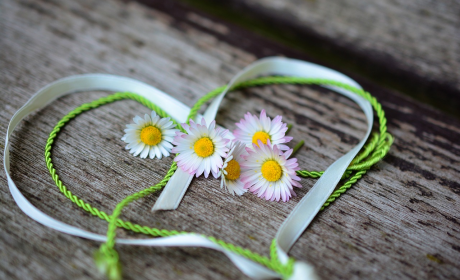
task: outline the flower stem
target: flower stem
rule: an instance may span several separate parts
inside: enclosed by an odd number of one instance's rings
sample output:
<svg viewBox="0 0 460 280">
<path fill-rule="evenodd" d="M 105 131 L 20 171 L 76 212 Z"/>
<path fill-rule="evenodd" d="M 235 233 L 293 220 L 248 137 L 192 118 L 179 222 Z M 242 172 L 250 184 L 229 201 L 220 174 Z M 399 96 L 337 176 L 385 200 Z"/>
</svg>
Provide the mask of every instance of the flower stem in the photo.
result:
<svg viewBox="0 0 460 280">
<path fill-rule="evenodd" d="M 294 155 L 304 144 L 304 140 L 301 140 L 298 144 L 297 143 L 293 149 L 293 151 L 292 155 Z"/>
<path fill-rule="evenodd" d="M 288 128 L 285 134 L 288 134 L 289 132 L 293 126 L 292 124 L 288 124 Z"/>
</svg>

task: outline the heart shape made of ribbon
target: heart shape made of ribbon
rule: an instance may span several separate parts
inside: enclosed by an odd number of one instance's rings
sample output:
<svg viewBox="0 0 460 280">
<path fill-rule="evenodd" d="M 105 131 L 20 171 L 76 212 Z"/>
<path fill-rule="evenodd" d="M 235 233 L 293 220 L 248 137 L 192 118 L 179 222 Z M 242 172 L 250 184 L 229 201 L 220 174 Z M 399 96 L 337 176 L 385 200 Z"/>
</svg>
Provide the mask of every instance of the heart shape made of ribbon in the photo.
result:
<svg viewBox="0 0 460 280">
<path fill-rule="evenodd" d="M 123 200 L 110 216 L 86 203 L 67 190 L 56 174 L 51 161 L 51 146 L 59 128 L 65 125 L 65 121 L 61 121 L 50 136 L 49 144 L 46 149 L 47 164 L 53 178 L 62 192 L 80 207 L 109 222 L 108 236 L 99 235 L 62 222 L 40 211 L 28 201 L 15 184 L 10 175 L 10 166 L 9 151 L 11 135 L 20 121 L 35 110 L 42 108 L 57 98 L 69 93 L 84 91 L 101 90 L 123 92 L 106 98 L 101 104 L 85 105 L 79 110 L 88 110 L 112 101 L 128 98 L 134 99 L 146 105 L 154 103 L 150 108 L 165 116 L 169 115 L 179 123 L 187 121 L 190 116 L 196 116 L 196 105 L 191 109 L 165 93 L 144 83 L 128 78 L 103 74 L 93 74 L 74 76 L 59 80 L 38 91 L 26 104 L 15 113 L 9 124 L 5 142 L 4 167 L 11 194 L 22 211 L 41 224 L 65 233 L 102 242 L 106 242 L 96 256 L 97 263 L 111 279 L 119 279 L 121 275 L 118 262 L 118 256 L 113 247 L 115 243 L 144 246 L 164 246 L 169 247 L 184 246 L 209 248 L 223 252 L 242 272 L 254 279 L 287 278 L 292 279 L 317 279 L 313 269 L 309 264 L 289 258 L 287 253 L 328 199 L 352 161 L 363 147 L 371 132 L 373 121 L 373 108 L 376 110 L 380 124 L 380 134 L 374 146 L 375 150 L 366 164 L 355 168 L 359 171 L 354 179 L 358 179 L 375 163 L 387 153 L 392 142 L 392 137 L 386 131 L 386 119 L 379 103 L 350 78 L 336 71 L 314 64 L 298 60 L 276 57 L 272 57 L 259 60 L 247 67 L 234 77 L 228 85 L 212 92 L 199 101 L 198 107 L 211 98 L 215 98 L 209 106 L 204 115 L 208 123 L 214 119 L 221 101 L 229 90 L 244 86 L 264 84 L 283 83 L 283 76 L 266 79 L 254 77 L 270 74 L 290 76 L 284 83 L 315 84 L 323 86 L 344 95 L 358 104 L 365 114 L 368 125 L 365 136 L 353 149 L 334 162 L 296 206 L 280 227 L 272 243 L 270 259 L 217 239 L 193 233 L 184 233 L 149 228 L 118 219 L 121 208 L 142 195 L 146 195 L 166 185 L 153 210 L 166 209 L 176 209 L 192 179 L 190 175 L 173 166 L 164 179 L 159 183 L 160 187 L 146 191 L 140 195 L 135 194 Z M 114 239 L 117 226 L 159 237 L 147 239 Z M 67 121 L 78 114 L 74 113 Z M 365 152 L 368 156 L 372 150 Z"/>
</svg>

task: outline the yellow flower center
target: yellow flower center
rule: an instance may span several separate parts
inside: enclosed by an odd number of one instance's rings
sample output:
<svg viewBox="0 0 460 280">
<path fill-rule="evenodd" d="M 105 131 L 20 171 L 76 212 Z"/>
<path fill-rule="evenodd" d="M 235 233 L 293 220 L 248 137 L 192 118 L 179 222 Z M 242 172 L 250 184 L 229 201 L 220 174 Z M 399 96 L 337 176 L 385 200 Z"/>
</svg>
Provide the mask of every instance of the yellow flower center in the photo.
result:
<svg viewBox="0 0 460 280">
<path fill-rule="evenodd" d="M 239 178 L 241 172 L 239 163 L 235 160 L 233 159 L 229 161 L 225 170 L 228 173 L 224 176 L 229 180 L 235 180 Z"/>
<path fill-rule="evenodd" d="M 214 152 L 214 145 L 210 138 L 206 137 L 204 137 L 195 142 L 194 146 L 194 150 L 197 155 L 201 157 L 205 158 L 213 154 Z"/>
<path fill-rule="evenodd" d="M 144 127 L 141 131 L 140 136 L 141 141 L 147 145 L 154 146 L 161 142 L 162 138 L 162 134 L 160 130 L 156 127 L 152 126 L 146 126 L 148 127 Z"/>
<path fill-rule="evenodd" d="M 263 163 L 261 170 L 263 177 L 268 181 L 272 182 L 277 181 L 281 178 L 282 174 L 282 169 L 280 165 L 277 161 L 273 160 L 270 160 Z"/>
<path fill-rule="evenodd" d="M 264 144 L 267 144 L 267 140 L 271 139 L 270 138 L 269 134 L 263 131 L 259 131 L 255 133 L 252 138 L 252 143 L 256 144 L 258 147 L 258 140 L 262 140 L 260 141 Z"/>
</svg>

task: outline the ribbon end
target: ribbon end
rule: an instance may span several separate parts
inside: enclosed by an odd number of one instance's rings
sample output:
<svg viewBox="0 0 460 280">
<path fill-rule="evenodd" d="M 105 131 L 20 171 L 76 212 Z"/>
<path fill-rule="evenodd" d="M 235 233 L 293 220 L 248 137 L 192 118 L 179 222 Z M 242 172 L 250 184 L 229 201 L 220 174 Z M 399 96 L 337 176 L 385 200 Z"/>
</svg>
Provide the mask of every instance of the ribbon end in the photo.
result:
<svg viewBox="0 0 460 280">
<path fill-rule="evenodd" d="M 177 209 L 184 195 L 194 176 L 178 168 L 174 174 L 173 174 L 160 195 L 158 199 L 152 208 L 151 212 L 155 212 L 161 210 L 173 210 Z"/>
<path fill-rule="evenodd" d="M 172 205 L 158 204 L 157 203 L 152 207 L 151 212 L 164 211 L 169 210 L 173 210 L 177 209 L 178 205 L 176 205 L 170 206 Z"/>
<path fill-rule="evenodd" d="M 320 280 L 314 269 L 311 265 L 304 262 L 296 262 L 294 265 L 293 271 L 292 275 L 287 278 L 287 280 Z"/>
</svg>

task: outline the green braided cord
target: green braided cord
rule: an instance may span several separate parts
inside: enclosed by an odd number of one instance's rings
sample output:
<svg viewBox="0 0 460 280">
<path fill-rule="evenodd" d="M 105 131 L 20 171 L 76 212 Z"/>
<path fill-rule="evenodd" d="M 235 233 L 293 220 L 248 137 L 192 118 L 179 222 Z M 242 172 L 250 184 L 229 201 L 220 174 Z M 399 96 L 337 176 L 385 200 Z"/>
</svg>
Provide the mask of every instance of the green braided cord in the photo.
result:
<svg viewBox="0 0 460 280">
<path fill-rule="evenodd" d="M 321 177 L 324 173 L 324 171 L 313 171 L 303 170 L 299 170 L 295 173 L 300 176 L 306 178 L 317 178 Z M 352 174 L 352 170 L 346 170 L 343 176 L 342 175 L 342 179 L 344 179 L 348 178 Z"/>
<path fill-rule="evenodd" d="M 177 168 L 176 162 L 173 163 L 165 178 L 159 183 L 151 187 L 129 196 L 117 205 L 112 216 L 92 206 L 69 191 L 59 178 L 53 165 L 51 158 L 51 148 L 58 133 L 64 125 L 79 114 L 84 112 L 115 101 L 126 99 L 131 99 L 137 101 L 158 113 L 161 117 L 170 117 L 166 113 L 157 106 L 146 99 L 136 94 L 130 93 L 117 93 L 112 95 L 81 105 L 69 113 L 59 121 L 50 134 L 45 147 L 45 156 L 46 164 L 54 182 L 62 193 L 79 207 L 91 214 L 109 222 L 109 228 L 108 232 L 116 232 L 110 222 L 114 220 L 112 217 L 118 217 L 123 207 L 133 201 L 163 188 Z M 105 272 L 110 279 L 120 279 L 121 272 L 118 260 L 118 254 L 113 248 L 115 235 L 113 233 L 106 244 L 101 245 L 100 250 L 95 253 L 95 260 L 98 267 L 101 271 Z M 285 268 L 273 264 L 269 259 L 265 257 L 238 246 L 224 242 L 213 237 L 206 237 L 211 241 L 225 248 L 238 254 L 261 264 L 275 271 L 280 271 Z M 134 232 L 149 235 L 156 237 L 163 237 L 181 234 L 187 232 L 180 232 L 173 230 L 160 229 L 143 226 L 116 218 L 115 219 L 117 227 L 121 227 Z M 173 122 L 181 128 L 177 121 L 172 119 Z"/>
<path fill-rule="evenodd" d="M 170 236 L 187 233 L 143 226 L 119 219 L 122 209 L 131 202 L 148 195 L 163 188 L 177 168 L 177 164 L 174 162 L 164 178 L 158 184 L 131 195 L 121 201 L 110 216 L 87 203 L 71 193 L 58 177 L 51 161 L 51 149 L 57 134 L 63 126 L 78 114 L 105 104 L 124 99 L 132 99 L 155 111 L 162 117 L 170 117 L 167 113 L 147 99 L 133 93 L 117 93 L 80 106 L 69 113 L 55 126 L 48 139 L 45 149 L 45 158 L 48 169 L 55 183 L 63 194 L 78 206 L 91 214 L 109 222 L 107 237 L 107 243 L 103 244 L 95 256 L 96 263 L 101 270 L 105 271 L 109 279 L 121 279 L 121 268 L 118 261 L 118 255 L 114 247 L 117 226 L 136 232 L 157 237 Z M 330 85 L 344 88 L 361 96 L 370 101 L 380 121 L 379 135 L 375 134 L 354 160 L 342 178 L 349 178 L 353 171 L 357 171 L 347 182 L 333 193 L 323 206 L 322 210 L 329 205 L 349 188 L 366 173 L 368 169 L 386 155 L 392 143 L 392 136 L 386 132 L 386 120 L 380 104 L 367 92 L 338 82 L 320 79 L 310 79 L 294 77 L 263 77 L 238 84 L 230 89 L 233 90 L 247 87 L 274 84 L 307 84 Z M 220 245 L 228 250 L 257 262 L 277 272 L 285 278 L 289 277 L 292 273 L 294 260 L 290 259 L 287 264 L 281 264 L 278 258 L 274 239 L 270 250 L 271 259 L 245 249 L 212 237 L 204 236 L 213 242 Z M 210 92 L 198 100 L 191 109 L 188 120 L 195 118 L 201 106 L 222 92 L 227 87 L 223 86 Z M 309 171 L 303 170 L 297 172 L 299 176 L 316 178 L 320 177 L 324 171 Z M 172 120 L 182 132 L 186 132 L 176 120 Z"/>
<path fill-rule="evenodd" d="M 349 171 L 362 170 L 366 170 L 383 158 L 387 153 L 392 143 L 392 136 L 386 132 L 386 121 L 385 114 L 379 102 L 369 93 L 363 90 L 358 89 L 349 85 L 334 81 L 322 79 L 313 79 L 297 77 L 283 77 L 265 77 L 244 82 L 235 86 L 235 89 L 247 87 L 274 84 L 307 84 L 328 85 L 340 87 L 352 92 L 368 100 L 377 114 L 379 121 L 379 130 L 380 134 L 375 135 L 370 139 L 370 143 L 366 147 L 347 170 L 343 177 L 348 177 L 352 173 Z M 331 204 L 337 198 L 353 185 L 352 184 L 364 175 L 364 173 L 359 176 L 358 172 L 352 177 L 346 183 L 332 193 L 321 209 L 323 209 Z M 302 170 L 297 172 L 299 176 L 318 178 L 322 175 L 323 172 Z M 373 152 L 371 156 L 368 158 L 369 152 Z"/>
<path fill-rule="evenodd" d="M 349 178 L 354 170 L 366 170 L 368 169 L 386 155 L 393 141 L 392 135 L 387 134 L 387 140 L 381 144 L 380 148 L 374 149 L 379 139 L 378 134 L 373 134 L 373 135 L 369 143 L 364 147 L 362 152 L 355 158 L 351 164 L 347 169 L 342 178 L 343 179 Z M 342 194 L 352 186 L 356 181 L 362 177 L 364 173 L 360 175 L 356 174 L 340 187 L 334 191 L 322 207 L 321 210 L 323 210 L 338 198 Z M 314 171 L 300 170 L 296 172 L 300 176 L 304 177 L 319 178 L 325 171 Z M 371 156 L 368 155 L 373 152 Z"/>
<path fill-rule="evenodd" d="M 352 162 L 350 166 L 346 171 L 342 179 L 347 178 L 351 175 L 353 169 L 350 169 L 354 164 L 361 163 L 364 159 L 368 157 L 371 152 L 373 152 L 378 141 L 378 134 L 374 133 L 373 132 L 372 136 L 367 145 L 364 146 L 362 151 L 358 154 Z M 315 171 L 299 170 L 296 174 L 305 178 L 318 178 L 322 176 L 324 172 L 325 171 Z"/>
<path fill-rule="evenodd" d="M 295 262 L 295 259 L 290 257 L 289 258 L 287 263 L 283 265 L 280 260 L 278 256 L 278 251 L 276 247 L 276 239 L 277 238 L 273 239 L 270 248 L 270 256 L 272 263 L 276 264 L 277 265 L 281 268 L 283 268 L 277 273 L 280 273 L 283 277 L 285 279 L 289 278 L 293 271 L 293 267 Z"/>
<path fill-rule="evenodd" d="M 375 148 L 379 139 L 379 135 L 376 133 L 372 133 L 371 136 L 370 140 L 368 140 L 368 142 L 360 152 L 353 160 L 351 163 L 351 165 L 355 164 L 360 162 L 369 156 L 369 155 Z"/>
</svg>

